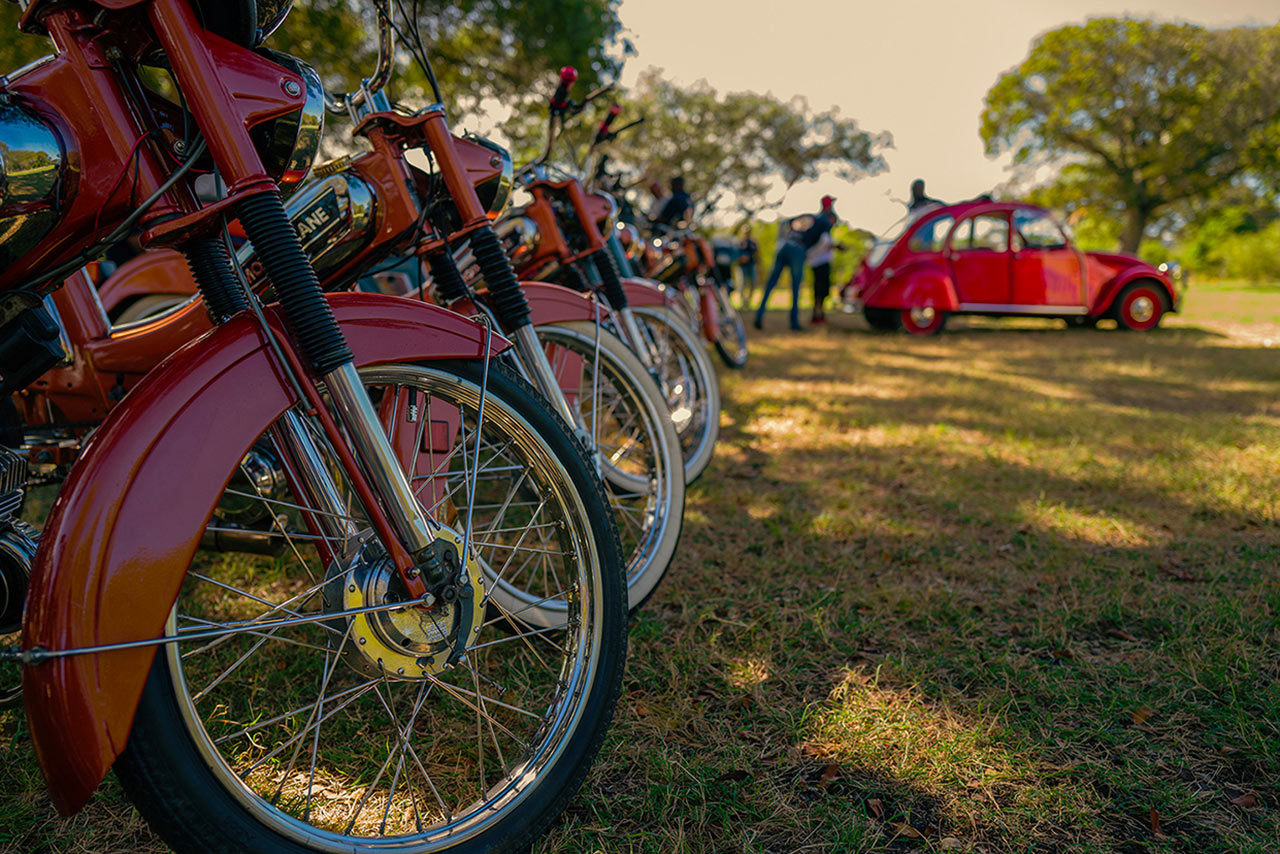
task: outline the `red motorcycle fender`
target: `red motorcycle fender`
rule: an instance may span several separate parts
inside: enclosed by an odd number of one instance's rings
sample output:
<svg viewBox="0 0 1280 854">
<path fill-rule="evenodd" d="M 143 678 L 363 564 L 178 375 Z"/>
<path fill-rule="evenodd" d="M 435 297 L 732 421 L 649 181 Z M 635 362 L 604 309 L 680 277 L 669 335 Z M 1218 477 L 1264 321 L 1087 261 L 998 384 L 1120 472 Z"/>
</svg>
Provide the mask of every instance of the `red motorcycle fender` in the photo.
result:
<svg viewBox="0 0 1280 854">
<path fill-rule="evenodd" d="M 653 280 L 636 278 L 622 278 L 621 282 L 629 305 L 633 307 L 646 306 L 652 306 L 661 307 L 670 305 L 671 299 L 666 286 Z"/>
<path fill-rule="evenodd" d="M 22 639 L 24 649 L 64 650 L 159 637 L 208 520 L 236 464 L 260 434 L 294 402 L 294 396 L 251 318 L 243 315 L 187 344 L 155 368 L 111 414 L 87 443 L 47 520 L 33 567 Z M 104 653 L 66 656 L 23 668 L 23 690 L 33 742 L 55 806 L 65 816 L 81 809 L 124 747 L 156 646 Z M 451 358 L 476 358 L 483 354 L 487 332 L 466 318 L 430 304 L 384 295 L 345 293 L 328 297 L 358 365 Z M 496 354 L 511 345 L 495 334 L 489 348 Z M 273 328 L 284 330 L 279 314 L 268 313 Z"/>
<path fill-rule="evenodd" d="M 699 298 L 702 332 L 707 341 L 714 342 L 718 338 L 719 330 L 718 308 L 711 284 L 699 288 Z"/>
<path fill-rule="evenodd" d="M 529 304 L 532 324 L 536 326 L 575 321 L 586 321 L 607 320 L 609 312 L 607 307 L 590 296 L 559 285 L 533 281 L 522 281 L 520 285 Z"/>
<path fill-rule="evenodd" d="M 196 286 L 182 256 L 171 250 L 158 250 L 143 253 L 122 264 L 98 289 L 99 300 L 109 314 L 128 300 L 154 294 L 178 294 L 189 296 L 196 294 Z"/>
</svg>

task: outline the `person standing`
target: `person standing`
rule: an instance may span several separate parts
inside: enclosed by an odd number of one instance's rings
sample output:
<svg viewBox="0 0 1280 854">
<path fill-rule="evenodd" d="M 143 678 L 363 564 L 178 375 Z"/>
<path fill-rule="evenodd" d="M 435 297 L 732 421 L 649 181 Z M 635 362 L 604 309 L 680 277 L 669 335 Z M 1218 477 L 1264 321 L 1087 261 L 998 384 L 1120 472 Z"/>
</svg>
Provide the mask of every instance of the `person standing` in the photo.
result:
<svg viewBox="0 0 1280 854">
<path fill-rule="evenodd" d="M 755 315 L 754 323 L 755 329 L 763 329 L 763 319 L 768 300 L 784 269 L 790 270 L 791 279 L 792 301 L 790 316 L 790 327 L 794 332 L 802 329 L 799 319 L 799 304 L 801 284 L 803 280 L 807 252 L 817 244 L 823 235 L 829 233 L 837 218 L 834 209 L 835 197 L 823 196 L 821 211 L 813 217 L 813 224 L 803 231 L 792 231 L 781 244 L 774 259 L 773 267 L 765 284 L 761 301 Z"/>
<path fill-rule="evenodd" d="M 759 255 L 758 243 L 753 238 L 750 222 L 742 225 L 741 234 L 739 263 L 742 280 L 742 292 L 740 298 L 740 304 L 744 309 L 748 307 L 758 284 L 757 279 L 757 267 Z"/>
<path fill-rule="evenodd" d="M 925 183 L 923 179 L 915 179 L 912 183 L 910 189 L 911 198 L 908 204 L 908 208 L 909 212 L 913 212 L 921 208 L 931 205 L 942 204 L 940 200 L 929 197 L 925 191 Z"/>
<path fill-rule="evenodd" d="M 817 244 L 808 251 L 807 262 L 813 273 L 814 308 L 810 324 L 817 325 L 825 323 L 825 302 L 830 292 L 830 283 L 831 269 L 834 253 L 837 247 L 830 232 L 821 235 Z"/>
<path fill-rule="evenodd" d="M 671 179 L 671 195 L 658 199 L 650 215 L 651 221 L 656 224 L 672 227 L 686 219 L 693 206 L 691 196 L 685 190 L 684 179 L 681 174 Z"/>
</svg>

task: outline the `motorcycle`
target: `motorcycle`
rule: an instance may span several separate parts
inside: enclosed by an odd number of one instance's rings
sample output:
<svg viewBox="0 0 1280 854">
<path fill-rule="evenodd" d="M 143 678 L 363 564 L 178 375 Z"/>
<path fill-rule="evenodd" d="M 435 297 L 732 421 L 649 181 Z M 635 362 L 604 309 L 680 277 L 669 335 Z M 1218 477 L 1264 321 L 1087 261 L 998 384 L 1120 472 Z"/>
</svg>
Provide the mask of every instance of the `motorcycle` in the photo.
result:
<svg viewBox="0 0 1280 854">
<path fill-rule="evenodd" d="M 428 140 L 453 213 L 479 253 L 498 244 L 438 105 L 408 117 L 386 111 L 368 86 L 341 98 L 327 95 L 304 63 L 262 50 L 258 42 L 283 22 L 291 4 L 188 2 L 184 0 L 36 0 L 25 5 L 21 27 L 51 38 L 57 54 L 0 80 L 0 128 L 6 180 L 0 193 L 0 373 L 6 398 L 66 359 L 71 336 L 123 358 L 126 340 L 156 331 L 144 326 L 113 336 L 89 281 L 59 309 L 49 292 L 109 245 L 138 232 L 144 246 L 170 246 L 186 260 L 203 300 L 165 330 L 198 332 L 200 310 L 214 326 L 161 358 L 133 351 L 136 376 L 95 361 L 99 406 L 89 437 L 44 396 L 49 422 L 82 444 L 40 535 L 18 521 L 27 459 L 7 448 L 3 454 L 3 633 L 21 627 L 20 647 L 0 656 L 19 665 L 31 736 L 54 803 L 66 815 L 81 808 L 111 765 L 147 821 L 176 851 L 517 851 L 549 825 L 585 776 L 616 702 L 625 651 L 626 612 L 619 545 L 597 476 L 560 420 L 502 362 L 511 345 L 491 327 L 421 302 L 358 294 L 324 295 L 281 200 L 280 187 L 301 182 L 314 153 L 304 119 L 312 96 L 365 118 L 356 130 L 389 150 L 398 127 L 413 125 Z M 261 542 L 265 536 L 284 543 L 284 557 L 208 562 L 196 549 L 223 536 Z M 263 306 L 231 249 L 228 217 L 238 218 L 279 303 Z M 168 69 L 182 102 L 166 102 L 140 84 L 142 64 Z M 199 171 L 214 172 L 228 189 L 220 201 L 201 205 L 191 184 Z M 387 235 L 413 230 L 392 195 L 378 218 Z M 389 73 L 392 50 L 389 9 L 380 4 L 380 78 Z M 488 281 L 496 299 L 519 292 L 499 271 Z"/>
<path fill-rule="evenodd" d="M 547 165 L 566 121 L 609 89 L 602 89 L 579 102 L 552 103 L 545 152 L 520 170 L 516 180 L 532 197 L 528 204 L 510 211 L 496 226 L 521 277 L 556 281 L 578 292 L 602 295 L 614 322 L 610 329 L 641 361 L 658 384 L 669 407 L 682 448 L 686 481 L 693 482 L 709 464 L 719 432 L 719 381 L 694 332 L 676 311 L 672 292 L 656 282 L 621 274 L 615 245 L 616 202 L 607 194 L 589 190 L 571 174 L 554 181 Z M 621 110 L 614 104 L 599 127 L 585 161 L 610 132 L 610 125 Z"/>
<path fill-rule="evenodd" d="M 435 127 L 430 108 L 413 117 L 382 108 L 359 121 L 355 132 L 372 140 L 374 152 L 321 165 L 319 179 L 303 185 L 290 200 L 287 209 L 326 290 L 351 288 L 387 257 L 411 254 L 424 260 L 432 275 L 433 297 L 466 313 L 483 312 L 511 337 L 513 366 L 541 392 L 595 454 L 623 542 L 630 605 L 634 609 L 654 592 L 674 555 L 680 535 L 684 498 L 679 441 L 663 398 L 644 369 L 612 335 L 597 330 L 608 309 L 555 285 L 517 280 L 498 243 L 478 243 L 476 230 L 463 227 L 455 202 L 457 193 L 480 194 L 490 218 L 496 217 L 511 195 L 513 171 L 509 155 L 481 137 L 445 137 Z M 101 288 L 110 308 L 131 307 L 128 298 L 166 297 L 170 309 L 195 289 L 173 256 L 141 257 L 124 265 Z M 404 152 L 420 149 L 439 159 L 438 147 L 447 146 L 459 162 L 457 182 L 451 182 L 449 170 L 434 176 L 409 165 Z M 477 297 L 462 280 L 455 256 L 466 253 L 489 288 Z M 240 249 L 238 260 L 257 284 L 266 284 L 258 257 L 251 245 Z M 405 171 L 417 182 L 419 197 L 437 202 L 432 208 L 405 194 Z M 416 299 L 427 299 L 428 292 L 421 281 L 398 292 Z M 371 101 L 385 100 L 382 78 L 365 87 Z M 397 229 L 386 228 L 383 211 L 403 211 Z M 418 233 L 430 221 L 439 227 L 432 233 Z M 542 611 L 559 606 L 544 602 Z"/>
</svg>

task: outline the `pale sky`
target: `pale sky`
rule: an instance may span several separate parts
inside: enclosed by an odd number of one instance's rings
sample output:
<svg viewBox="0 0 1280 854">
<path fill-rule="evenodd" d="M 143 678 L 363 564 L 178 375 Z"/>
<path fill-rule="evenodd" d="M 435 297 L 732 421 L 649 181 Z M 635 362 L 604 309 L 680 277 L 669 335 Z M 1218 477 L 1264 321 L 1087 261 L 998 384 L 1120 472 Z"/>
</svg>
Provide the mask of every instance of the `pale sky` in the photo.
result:
<svg viewBox="0 0 1280 854">
<path fill-rule="evenodd" d="M 831 176 L 792 188 L 781 210 L 787 216 L 810 211 L 824 193 L 836 196 L 839 215 L 853 225 L 881 231 L 905 213 L 902 205 L 914 177 L 925 178 L 929 195 L 955 201 L 985 192 L 1008 179 L 1007 163 L 987 159 L 978 133 L 984 95 L 1002 72 L 1022 62 L 1037 34 L 1091 17 L 1129 15 L 1196 22 L 1205 25 L 1272 24 L 1280 19 L 1280 0 L 912 0 L 867 3 L 854 0 L 788 0 L 763 3 L 723 0 L 624 0 L 619 15 L 640 55 L 629 60 L 623 81 L 629 84 L 646 67 L 657 66 L 676 82 L 689 84 L 703 78 L 719 91 L 768 91 L 783 99 L 802 94 L 818 112 L 833 107 L 868 131 L 890 131 L 895 145 L 884 154 L 889 172 L 850 185 Z"/>
</svg>

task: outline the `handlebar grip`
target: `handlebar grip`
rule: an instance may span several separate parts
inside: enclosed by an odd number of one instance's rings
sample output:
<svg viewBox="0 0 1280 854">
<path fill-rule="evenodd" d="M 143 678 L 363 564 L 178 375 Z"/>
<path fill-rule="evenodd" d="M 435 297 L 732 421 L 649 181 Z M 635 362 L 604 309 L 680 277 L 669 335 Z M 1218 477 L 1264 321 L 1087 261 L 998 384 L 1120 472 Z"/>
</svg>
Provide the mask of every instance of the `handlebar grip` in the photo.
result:
<svg viewBox="0 0 1280 854">
<path fill-rule="evenodd" d="M 567 106 L 569 91 L 578 78 L 578 71 L 573 66 L 564 66 L 560 72 L 560 82 L 551 100 L 551 107 L 558 110 Z"/>
<path fill-rule="evenodd" d="M 615 103 L 611 105 L 606 116 L 602 121 L 598 129 L 595 139 L 597 143 L 603 142 L 608 138 L 609 132 L 613 123 L 621 113 L 621 106 Z"/>
</svg>

